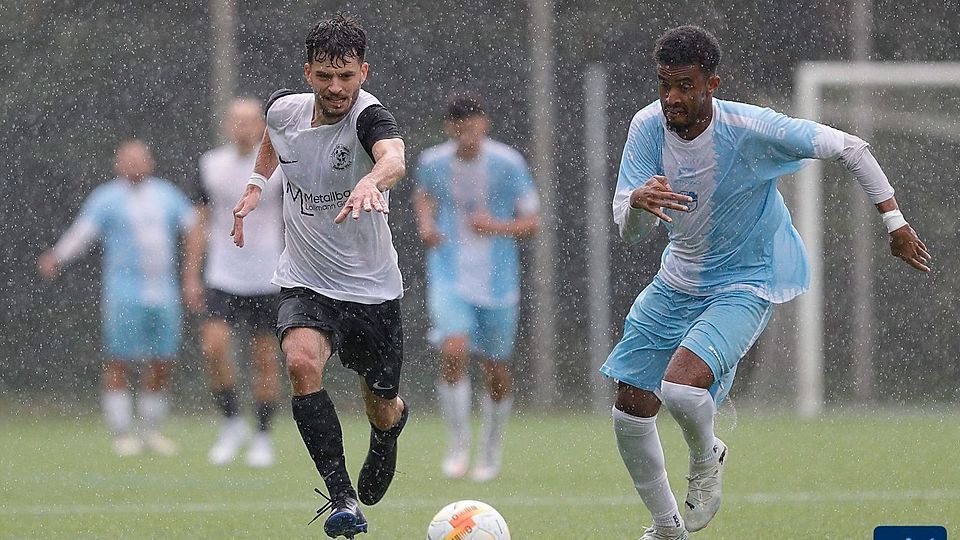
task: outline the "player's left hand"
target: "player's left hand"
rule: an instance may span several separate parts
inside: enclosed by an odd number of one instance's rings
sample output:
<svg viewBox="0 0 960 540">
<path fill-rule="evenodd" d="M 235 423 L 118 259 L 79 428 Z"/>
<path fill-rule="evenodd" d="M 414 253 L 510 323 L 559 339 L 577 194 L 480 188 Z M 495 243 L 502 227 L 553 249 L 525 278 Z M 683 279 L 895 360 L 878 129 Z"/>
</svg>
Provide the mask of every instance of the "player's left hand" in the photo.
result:
<svg viewBox="0 0 960 540">
<path fill-rule="evenodd" d="M 385 214 L 389 213 L 388 205 L 385 198 L 378 188 L 375 181 L 366 177 L 360 179 L 348 198 L 343 207 L 334 220 L 335 223 L 339 224 L 346 220 L 349 214 L 354 220 L 358 220 L 360 215 L 360 211 L 368 212 L 375 211 Z"/>
<path fill-rule="evenodd" d="M 929 263 L 931 257 L 925 245 L 908 223 L 890 233 L 891 239 L 890 244 L 891 254 L 902 259 L 908 264 L 921 271 L 930 272 Z"/>
</svg>

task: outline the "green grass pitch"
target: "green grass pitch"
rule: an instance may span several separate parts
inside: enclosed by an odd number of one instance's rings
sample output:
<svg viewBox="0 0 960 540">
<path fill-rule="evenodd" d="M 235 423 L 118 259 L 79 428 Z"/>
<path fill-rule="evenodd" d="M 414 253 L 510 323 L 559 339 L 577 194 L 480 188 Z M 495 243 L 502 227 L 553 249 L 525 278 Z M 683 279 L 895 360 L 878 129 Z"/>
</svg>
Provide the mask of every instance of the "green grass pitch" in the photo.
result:
<svg viewBox="0 0 960 540">
<path fill-rule="evenodd" d="M 255 471 L 239 463 L 219 469 L 206 463 L 206 452 L 215 435 L 215 419 L 178 417 L 170 422 L 168 432 L 184 446 L 178 458 L 146 456 L 121 459 L 112 456 L 103 424 L 93 415 L 78 419 L 3 417 L 0 455 L 0 538 L 103 539 L 325 538 L 320 522 L 306 526 L 321 501 L 311 492 L 319 481 L 288 414 L 277 418 L 278 467 Z M 933 524 L 946 526 L 950 536 L 960 537 L 960 413 L 918 414 L 831 415 L 814 422 L 787 417 L 757 416 L 741 412 L 736 426 L 719 431 L 731 450 L 722 509 L 713 523 L 693 539 L 870 539 L 877 524 Z M 469 498 L 490 502 L 506 517 L 515 539 L 636 539 L 650 518 L 630 484 L 616 449 L 608 417 L 520 414 L 511 422 L 505 448 L 505 468 L 501 478 L 486 484 L 444 480 L 437 471 L 445 440 L 440 420 L 433 416 L 415 416 L 401 439 L 400 472 L 384 502 L 365 510 L 371 531 L 357 539 L 421 540 L 432 514 L 448 502 Z M 684 496 L 685 446 L 673 421 L 664 413 L 659 421 L 674 493 Z M 349 406 L 343 412 L 349 466 L 355 478 L 365 451 L 367 426 Z"/>
</svg>

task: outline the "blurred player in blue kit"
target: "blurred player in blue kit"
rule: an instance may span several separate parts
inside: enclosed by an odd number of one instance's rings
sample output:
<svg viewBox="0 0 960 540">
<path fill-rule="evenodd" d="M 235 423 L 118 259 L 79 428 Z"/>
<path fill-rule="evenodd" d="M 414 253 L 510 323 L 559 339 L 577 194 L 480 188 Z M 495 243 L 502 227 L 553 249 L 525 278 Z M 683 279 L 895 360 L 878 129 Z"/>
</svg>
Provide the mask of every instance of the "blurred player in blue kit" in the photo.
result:
<svg viewBox="0 0 960 540">
<path fill-rule="evenodd" d="M 486 378 L 486 391 L 482 400 L 483 420 L 472 480 L 483 482 L 497 477 L 501 467 L 503 434 L 511 412 L 513 400 L 510 365 L 517 328 L 520 293 L 520 273 L 517 240 L 534 235 L 539 227 L 537 192 L 525 160 L 515 149 L 487 137 L 490 123 L 478 95 L 464 94 L 452 97 L 448 105 L 445 128 L 450 140 L 423 152 L 417 168 L 418 189 L 415 201 L 420 235 L 427 248 L 428 310 L 432 321 L 431 340 L 440 350 L 441 366 L 437 389 L 442 412 L 448 425 L 448 452 L 442 464 L 442 472 L 449 478 L 462 478 L 468 469 L 470 438 L 471 384 L 467 369 L 470 354 L 480 358 Z"/>
<path fill-rule="evenodd" d="M 177 245 L 180 234 L 195 235 L 197 218 L 189 199 L 172 183 L 152 176 L 155 163 L 147 146 L 139 140 L 127 140 L 116 149 L 116 178 L 96 188 L 85 201 L 77 218 L 52 249 L 43 253 L 38 262 L 40 274 L 49 280 L 55 277 L 63 265 L 79 257 L 99 238 L 104 248 L 101 303 L 104 346 L 107 357 L 103 374 L 102 407 L 107 425 L 113 436 L 113 451 L 120 456 L 137 455 L 145 448 L 163 455 L 175 454 L 178 446 L 160 433 L 159 428 L 168 411 L 167 386 L 172 365 L 180 346 L 181 298 L 177 267 Z M 133 400 L 128 383 L 128 372 L 133 362 L 145 363 L 137 405 L 141 423 L 139 431 L 133 425 Z"/>
<path fill-rule="evenodd" d="M 304 73 L 311 92 L 276 91 L 266 105 L 266 130 L 249 184 L 234 210 L 234 242 L 244 246 L 244 220 L 257 206 L 267 183 L 282 181 L 285 246 L 272 280 L 281 287 L 277 328 L 293 392 L 292 411 L 302 439 L 329 492 L 330 502 L 319 510 L 315 519 L 330 510 L 323 527 L 328 536 L 351 538 L 369 528 L 359 504 L 374 505 L 382 499 L 394 477 L 399 437 L 408 417 L 408 407 L 399 395 L 403 354 L 400 300 L 403 284 L 387 218 L 389 190 L 405 175 L 405 146 L 393 115 L 372 95 L 361 89 L 370 68 L 365 61 L 366 33 L 356 20 L 340 13 L 313 26 L 306 39 Z M 322 383 L 327 360 L 336 352 L 344 366 L 356 371 L 370 426 L 370 446 L 354 488 L 346 468 L 341 427 L 334 404 Z"/>
<path fill-rule="evenodd" d="M 776 304 L 787 302 L 808 289 L 808 266 L 804 248 L 777 187 L 778 177 L 798 171 L 808 159 L 835 160 L 851 171 L 879 212 L 889 234 L 891 253 L 919 271 L 929 271 L 930 253 L 900 212 L 891 186 L 864 140 L 813 121 L 791 118 L 768 109 L 713 98 L 721 79 L 715 74 L 722 54 L 715 38 L 700 27 L 684 26 L 667 31 L 657 42 L 654 53 L 660 98 L 634 115 L 623 152 L 613 206 L 614 219 L 624 240 L 636 242 L 660 223 L 667 229 L 669 242 L 662 255 L 659 273 L 639 295 L 626 318 L 623 336 L 600 371 L 619 382 L 612 420 L 621 456 L 643 502 L 654 520 L 640 540 L 678 540 L 706 527 L 720 507 L 723 470 L 730 456 L 729 448 L 713 434 L 716 408 L 730 390 L 738 363 L 764 329 Z M 655 420 L 662 402 L 679 424 L 689 448 L 688 487 L 682 515 L 669 486 Z"/>
<path fill-rule="evenodd" d="M 238 98 L 229 105 L 223 128 L 228 143 L 204 153 L 199 160 L 199 177 L 194 189 L 201 231 L 187 247 L 187 262 L 184 273 L 185 299 L 188 309 L 203 315 L 200 331 L 202 350 L 206 360 L 211 391 L 222 416 L 219 436 L 207 455 L 213 465 L 224 465 L 232 462 L 247 442 L 246 463 L 253 467 L 270 467 L 276 460 L 270 431 L 280 389 L 280 371 L 275 332 L 278 287 L 270 282 L 283 246 L 281 187 L 279 180 L 268 184 L 263 192 L 257 214 L 252 216 L 248 234 L 249 246 L 242 250 L 236 248 L 227 234 L 233 222 L 231 211 L 239 191 L 252 171 L 264 127 L 262 103 L 254 99 Z M 247 336 L 253 371 L 251 388 L 255 403 L 256 430 L 253 434 L 241 415 L 238 402 L 236 377 L 237 367 L 231 346 L 232 336 Z"/>
</svg>

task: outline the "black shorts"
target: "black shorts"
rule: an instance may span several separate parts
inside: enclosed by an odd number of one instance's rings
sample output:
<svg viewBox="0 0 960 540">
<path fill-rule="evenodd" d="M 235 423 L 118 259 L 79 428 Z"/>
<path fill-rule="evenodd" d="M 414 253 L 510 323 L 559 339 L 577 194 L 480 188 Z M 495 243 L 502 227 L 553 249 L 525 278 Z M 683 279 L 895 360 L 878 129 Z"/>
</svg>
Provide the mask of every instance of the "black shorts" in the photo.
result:
<svg viewBox="0 0 960 540">
<path fill-rule="evenodd" d="M 316 328 L 330 333 L 334 352 L 338 353 L 342 364 L 362 376 L 373 393 L 383 399 L 393 399 L 398 395 L 402 360 L 402 332 L 400 304 L 399 299 L 371 305 L 332 299 L 306 288 L 281 288 L 278 307 L 277 334 L 280 341 L 289 329 L 301 327 Z"/>
<path fill-rule="evenodd" d="M 246 296 L 237 295 L 216 289 L 208 288 L 205 293 L 206 315 L 208 319 L 221 320 L 231 324 L 247 324 L 254 332 L 267 332 L 273 330 L 276 321 L 277 303 L 278 295 L 274 294 Z"/>
</svg>

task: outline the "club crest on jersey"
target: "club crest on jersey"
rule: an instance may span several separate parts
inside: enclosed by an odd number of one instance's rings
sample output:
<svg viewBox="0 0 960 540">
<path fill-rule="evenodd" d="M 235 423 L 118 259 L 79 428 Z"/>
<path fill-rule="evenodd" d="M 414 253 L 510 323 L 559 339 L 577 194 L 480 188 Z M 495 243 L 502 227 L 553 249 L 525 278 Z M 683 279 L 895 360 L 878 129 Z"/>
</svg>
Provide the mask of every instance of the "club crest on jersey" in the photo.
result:
<svg viewBox="0 0 960 540">
<path fill-rule="evenodd" d="M 353 162 L 351 151 L 348 147 L 342 144 L 337 144 L 333 150 L 330 157 L 330 164 L 333 169 L 338 170 L 343 170 L 350 166 Z"/>
<path fill-rule="evenodd" d="M 684 203 L 688 208 L 688 212 L 693 212 L 698 206 L 698 194 L 693 191 L 678 191 L 679 194 L 688 196 L 693 200 L 690 202 Z"/>
</svg>

